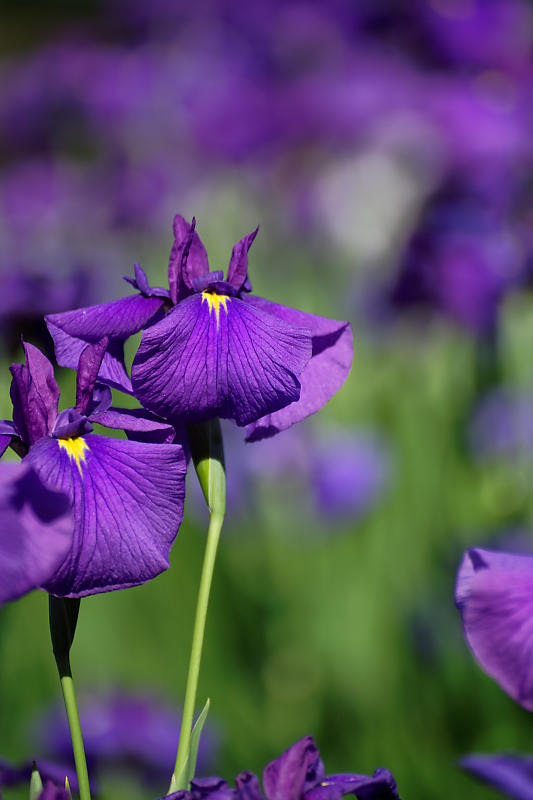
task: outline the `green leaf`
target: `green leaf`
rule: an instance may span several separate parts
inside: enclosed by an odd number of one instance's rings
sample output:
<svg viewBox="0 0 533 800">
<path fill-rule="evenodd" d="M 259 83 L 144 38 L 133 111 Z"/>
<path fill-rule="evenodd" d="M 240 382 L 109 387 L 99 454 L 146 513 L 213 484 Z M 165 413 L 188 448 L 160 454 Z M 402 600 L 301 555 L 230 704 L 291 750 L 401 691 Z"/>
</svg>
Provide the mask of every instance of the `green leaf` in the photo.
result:
<svg viewBox="0 0 533 800">
<path fill-rule="evenodd" d="M 29 800 L 35 800 L 39 797 L 43 790 L 43 784 L 37 766 L 35 762 L 33 762 L 32 771 L 30 781 Z"/>
<path fill-rule="evenodd" d="M 178 773 L 173 773 L 169 789 L 167 794 L 171 794 L 181 789 L 188 789 L 191 781 L 194 777 L 196 769 L 196 764 L 200 738 L 210 707 L 210 699 L 208 698 L 203 709 L 200 713 L 194 726 L 191 735 L 190 745 L 186 760 Z"/>
<path fill-rule="evenodd" d="M 205 705 L 198 717 L 192 731 L 190 748 L 187 763 L 188 770 L 187 779 L 187 786 L 189 786 L 191 781 L 194 777 L 196 769 L 197 757 L 200 738 L 210 707 L 210 700 L 208 697 Z"/>
</svg>

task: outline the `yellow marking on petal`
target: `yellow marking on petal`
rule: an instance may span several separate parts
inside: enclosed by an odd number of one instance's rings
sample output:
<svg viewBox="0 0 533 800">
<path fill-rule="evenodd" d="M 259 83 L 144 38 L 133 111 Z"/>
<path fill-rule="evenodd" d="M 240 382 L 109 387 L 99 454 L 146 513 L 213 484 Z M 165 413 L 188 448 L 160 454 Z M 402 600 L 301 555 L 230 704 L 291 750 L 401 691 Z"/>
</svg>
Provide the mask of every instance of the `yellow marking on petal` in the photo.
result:
<svg viewBox="0 0 533 800">
<path fill-rule="evenodd" d="M 219 326 L 219 319 L 220 307 L 223 306 L 225 312 L 228 313 L 227 304 L 231 299 L 229 296 L 207 291 L 202 291 L 202 304 L 205 300 L 208 304 L 210 316 L 213 309 L 215 310 L 217 323 L 217 331 Z"/>
<path fill-rule="evenodd" d="M 77 466 L 81 476 L 82 474 L 81 464 L 86 462 L 85 451 L 90 449 L 88 445 L 83 437 L 71 438 L 73 437 L 65 439 L 58 439 L 60 448 L 65 449 L 71 461 L 75 460 Z"/>
</svg>

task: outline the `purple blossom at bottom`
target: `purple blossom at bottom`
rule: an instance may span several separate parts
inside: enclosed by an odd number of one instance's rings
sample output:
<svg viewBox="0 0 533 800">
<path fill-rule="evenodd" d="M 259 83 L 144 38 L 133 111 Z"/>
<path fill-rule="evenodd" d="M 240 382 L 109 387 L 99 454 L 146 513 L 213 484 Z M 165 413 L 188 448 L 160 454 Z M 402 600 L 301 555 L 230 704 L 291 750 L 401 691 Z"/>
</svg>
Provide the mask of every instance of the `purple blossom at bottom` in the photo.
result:
<svg viewBox="0 0 533 800">
<path fill-rule="evenodd" d="M 479 779 L 499 790 L 514 800 L 531 800 L 533 796 L 533 757 L 509 754 L 491 755 L 478 755 L 474 754 L 464 757 L 460 762 L 460 766 Z"/>
<path fill-rule="evenodd" d="M 469 646 L 483 670 L 495 680 L 507 694 L 529 711 L 533 711 L 533 557 L 529 555 L 519 555 L 471 547 L 465 554 L 458 571 L 455 594 L 456 603 L 461 613 L 465 635 Z"/>
<path fill-rule="evenodd" d="M 338 800 L 347 795 L 354 795 L 360 800 L 400 800 L 395 780 L 388 770 L 381 768 L 377 769 L 372 776 L 350 773 L 327 776 L 317 748 L 311 736 L 306 736 L 287 749 L 281 756 L 266 766 L 263 772 L 263 792 L 256 776 L 249 772 L 242 772 L 235 778 L 235 788 L 230 787 L 224 779 L 216 777 L 192 780 L 190 790 L 181 790 L 169 796 L 169 800 Z"/>
<path fill-rule="evenodd" d="M 175 709 L 160 698 L 149 694 L 136 694 L 122 690 L 82 694 L 78 704 L 88 766 L 90 774 L 98 774 L 111 767 L 120 767 L 139 776 L 148 783 L 158 785 L 168 779 L 169 766 L 175 758 L 180 719 Z M 56 708 L 44 716 L 37 724 L 36 738 L 39 750 L 45 750 L 51 758 L 68 763 L 72 762 L 72 745 L 68 729 L 65 724 L 64 708 Z M 209 771 L 216 756 L 217 738 L 209 724 L 204 727 L 198 754 L 198 769 L 201 775 Z"/>
</svg>

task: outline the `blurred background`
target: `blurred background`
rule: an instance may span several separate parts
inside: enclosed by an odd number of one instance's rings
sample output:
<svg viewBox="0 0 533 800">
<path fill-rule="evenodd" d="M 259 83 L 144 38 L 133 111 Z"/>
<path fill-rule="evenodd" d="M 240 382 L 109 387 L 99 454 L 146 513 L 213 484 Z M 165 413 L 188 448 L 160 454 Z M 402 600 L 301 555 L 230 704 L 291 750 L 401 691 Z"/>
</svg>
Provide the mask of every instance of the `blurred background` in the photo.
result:
<svg viewBox="0 0 533 800">
<path fill-rule="evenodd" d="M 404 798 L 495 797 L 458 770 L 457 760 L 467 752 L 533 751 L 533 721 L 478 669 L 465 645 L 453 598 L 455 572 L 464 548 L 474 545 L 531 551 L 533 452 L 533 134 L 530 86 L 533 73 L 533 8 L 527 0 L 195 0 L 119 0 L 39 3 L 22 0 L 3 9 L 0 27 L 0 354 L 3 370 L 0 416 L 10 418 L 8 364 L 21 358 L 20 335 L 52 353 L 42 314 L 113 299 L 130 291 L 121 280 L 138 260 L 154 285 L 165 285 L 173 214 L 194 215 L 213 268 L 225 268 L 234 242 L 260 224 L 248 271 L 256 294 L 321 315 L 352 321 L 356 355 L 349 382 L 319 415 L 265 443 L 244 445 L 242 430 L 225 424 L 229 506 L 213 588 L 199 696 L 213 700 L 200 771 L 228 778 L 245 768 L 256 772 L 304 734 L 313 734 L 329 771 L 371 772 L 381 764 L 394 772 Z M 84 599 L 72 658 L 93 767 L 103 798 L 155 798 L 165 792 L 173 762 L 178 709 L 183 694 L 206 521 L 194 474 L 189 474 L 186 519 L 174 546 L 171 569 L 145 587 Z M 68 760 L 55 669 L 48 640 L 46 596 L 37 592 L 3 609 L 0 618 L 0 755 L 15 765 L 38 756 Z M 73 396 L 73 372 L 58 370 L 65 406 Z M 27 797 L 25 786 L 4 791 L 6 798 Z"/>
</svg>

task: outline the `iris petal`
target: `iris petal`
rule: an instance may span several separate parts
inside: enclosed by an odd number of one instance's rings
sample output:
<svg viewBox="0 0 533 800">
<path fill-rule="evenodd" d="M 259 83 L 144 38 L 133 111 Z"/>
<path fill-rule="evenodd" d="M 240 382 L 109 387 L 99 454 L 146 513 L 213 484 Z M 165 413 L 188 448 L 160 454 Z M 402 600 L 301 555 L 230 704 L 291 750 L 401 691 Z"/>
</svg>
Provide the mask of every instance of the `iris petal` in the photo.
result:
<svg viewBox="0 0 533 800">
<path fill-rule="evenodd" d="M 180 303 L 162 320 L 143 332 L 142 343 L 133 361 L 132 378 L 135 394 L 144 406 L 165 419 L 180 417 L 186 421 L 199 421 L 215 417 L 232 418 L 241 426 L 294 402 L 300 395 L 299 377 L 311 356 L 311 338 L 308 330 L 288 323 L 234 298 L 205 292 L 190 297 Z"/>
<path fill-rule="evenodd" d="M 84 446 L 71 447 L 51 438 L 43 439 L 31 448 L 27 458 L 39 474 L 47 476 L 50 483 L 63 491 L 72 500 L 74 511 L 74 533 L 71 550 L 52 579 L 44 587 L 55 595 L 76 597 L 137 585 L 154 577 L 168 567 L 168 556 L 183 515 L 185 462 L 182 449 L 179 445 L 148 444 L 110 439 L 93 434 L 83 437 Z"/>
<path fill-rule="evenodd" d="M 88 307 L 62 313 L 47 315 L 46 321 L 55 346 L 56 359 L 61 366 L 77 369 L 80 357 L 87 344 L 99 342 L 104 336 L 108 336 L 110 341 L 99 372 L 99 380 L 123 391 L 131 392 L 131 383 L 125 367 L 123 344 L 126 339 L 143 328 L 155 316 L 165 300 L 159 297 L 134 295 L 105 304 Z"/>
<path fill-rule="evenodd" d="M 469 645 L 482 668 L 516 701 L 529 710 L 533 712 L 533 557 L 499 553 L 478 549 L 472 549 L 466 553 L 458 573 L 456 599 L 462 614 L 465 633 Z"/>
<path fill-rule="evenodd" d="M 250 424 L 247 430 L 247 441 L 256 441 L 269 437 L 287 428 L 319 410 L 340 388 L 349 374 L 353 357 L 353 338 L 351 328 L 347 322 L 328 319 L 277 304 L 256 296 L 246 296 L 242 299 L 246 304 L 293 325 L 307 327 L 312 333 L 312 355 L 303 372 L 300 376 L 301 390 L 300 396 L 291 404 L 270 413 Z"/>
</svg>

